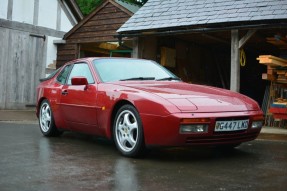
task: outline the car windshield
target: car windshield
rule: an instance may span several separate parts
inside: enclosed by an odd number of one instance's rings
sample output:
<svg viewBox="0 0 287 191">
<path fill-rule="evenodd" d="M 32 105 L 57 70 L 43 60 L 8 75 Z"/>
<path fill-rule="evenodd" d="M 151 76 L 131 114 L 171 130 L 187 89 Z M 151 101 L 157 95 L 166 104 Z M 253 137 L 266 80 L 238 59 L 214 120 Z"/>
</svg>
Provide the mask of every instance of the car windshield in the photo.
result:
<svg viewBox="0 0 287 191">
<path fill-rule="evenodd" d="M 136 80 L 170 80 L 168 81 L 175 80 L 180 80 L 180 79 L 163 67 L 155 62 L 149 60 L 131 59 L 94 59 L 93 64 L 100 77 L 103 82 L 121 81 Z"/>
</svg>

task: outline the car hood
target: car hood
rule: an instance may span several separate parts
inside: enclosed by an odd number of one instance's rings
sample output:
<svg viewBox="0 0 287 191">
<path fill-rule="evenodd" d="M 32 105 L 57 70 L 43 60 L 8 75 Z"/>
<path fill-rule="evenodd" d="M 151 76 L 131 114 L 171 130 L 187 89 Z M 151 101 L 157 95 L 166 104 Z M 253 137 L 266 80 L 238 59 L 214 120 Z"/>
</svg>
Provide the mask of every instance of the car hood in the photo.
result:
<svg viewBox="0 0 287 191">
<path fill-rule="evenodd" d="M 121 84 L 122 85 L 154 94 L 163 98 L 167 100 L 176 106 L 179 110 L 189 112 L 187 111 L 198 112 L 232 112 L 252 110 L 259 110 L 258 104 L 253 100 L 244 95 L 227 90 L 213 87 L 198 85 L 191 84 L 180 82 L 169 82 L 147 83 L 146 82 L 140 83 L 133 83 L 129 83 Z"/>
</svg>

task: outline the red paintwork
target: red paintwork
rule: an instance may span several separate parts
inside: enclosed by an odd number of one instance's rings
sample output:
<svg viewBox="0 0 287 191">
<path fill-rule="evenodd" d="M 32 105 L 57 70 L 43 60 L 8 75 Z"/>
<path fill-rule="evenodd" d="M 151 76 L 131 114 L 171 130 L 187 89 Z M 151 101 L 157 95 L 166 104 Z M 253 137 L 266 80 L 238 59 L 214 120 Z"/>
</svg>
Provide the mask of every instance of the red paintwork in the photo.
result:
<svg viewBox="0 0 287 191">
<path fill-rule="evenodd" d="M 143 124 L 145 141 L 146 145 L 175 146 L 193 145 L 234 144 L 255 139 L 258 135 L 261 129 L 251 129 L 251 123 L 254 118 L 263 118 L 263 114 L 256 102 L 246 96 L 226 90 L 212 87 L 189 84 L 183 82 L 153 81 L 125 81 L 109 83 L 102 83 L 93 68 L 91 62 L 94 58 L 76 60 L 83 61 L 88 63 L 96 80 L 95 84 L 71 86 L 66 85 L 62 85 L 55 80 L 56 76 L 49 80 L 42 82 L 37 89 L 37 117 L 40 104 L 43 99 L 48 99 L 51 105 L 55 121 L 57 127 L 61 129 L 79 131 L 90 134 L 98 135 L 110 138 L 112 137 L 111 131 L 113 116 L 113 111 L 118 108 L 115 106 L 123 102 L 133 104 L 138 111 Z M 226 118 L 231 117 L 246 117 L 250 119 L 249 127 L 246 131 L 229 133 L 213 133 L 215 120 L 222 117 Z M 179 134 L 180 120 L 184 118 L 210 118 L 210 124 L 208 133 L 194 134 Z M 64 89 L 70 93 L 66 96 L 61 94 Z M 77 62 L 73 61 L 67 64 Z"/>
<path fill-rule="evenodd" d="M 88 82 L 86 78 L 82 77 L 73 77 L 71 80 L 72 85 L 88 85 Z"/>
</svg>

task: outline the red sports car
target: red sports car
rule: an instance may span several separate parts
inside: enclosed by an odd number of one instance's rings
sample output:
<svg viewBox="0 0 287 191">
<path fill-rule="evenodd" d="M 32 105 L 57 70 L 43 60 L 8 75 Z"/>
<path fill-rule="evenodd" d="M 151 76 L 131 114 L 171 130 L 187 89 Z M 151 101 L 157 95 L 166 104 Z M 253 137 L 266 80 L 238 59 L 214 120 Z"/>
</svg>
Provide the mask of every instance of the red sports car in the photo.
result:
<svg viewBox="0 0 287 191">
<path fill-rule="evenodd" d="M 137 59 L 117 58 L 85 58 L 69 62 L 52 74 L 48 78 L 42 79 L 40 84 L 37 88 L 37 114 L 41 132 L 46 136 L 56 136 L 67 130 L 76 131 L 105 137 L 114 141 L 117 148 L 124 156 L 134 157 L 140 155 L 147 146 L 190 146 L 197 145 L 216 146 L 220 145 L 234 147 L 243 142 L 255 139 L 260 132 L 263 122 L 263 113 L 255 101 L 241 94 L 218 88 L 185 83 L 163 67 L 153 61 Z"/>
</svg>

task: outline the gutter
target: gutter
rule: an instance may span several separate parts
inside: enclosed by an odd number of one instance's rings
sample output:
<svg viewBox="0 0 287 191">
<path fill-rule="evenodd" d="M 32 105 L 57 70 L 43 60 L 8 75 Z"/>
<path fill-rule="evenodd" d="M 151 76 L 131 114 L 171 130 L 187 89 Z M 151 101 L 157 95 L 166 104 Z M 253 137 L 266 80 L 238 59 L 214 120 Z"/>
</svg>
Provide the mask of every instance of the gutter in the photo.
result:
<svg viewBox="0 0 287 191">
<path fill-rule="evenodd" d="M 287 24 L 285 21 L 284 23 L 266 24 L 253 24 L 247 25 L 227 26 L 223 27 L 207 28 L 192 28 L 180 29 L 178 30 L 174 28 L 166 31 L 145 31 L 141 32 L 129 33 L 119 32 L 119 34 L 114 36 L 120 40 L 124 37 L 130 37 L 149 36 L 153 36 L 151 35 L 160 36 L 166 36 L 170 35 L 177 34 L 198 33 L 213 32 L 227 31 L 237 29 L 266 29 L 283 28 L 287 28 Z"/>
</svg>

